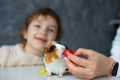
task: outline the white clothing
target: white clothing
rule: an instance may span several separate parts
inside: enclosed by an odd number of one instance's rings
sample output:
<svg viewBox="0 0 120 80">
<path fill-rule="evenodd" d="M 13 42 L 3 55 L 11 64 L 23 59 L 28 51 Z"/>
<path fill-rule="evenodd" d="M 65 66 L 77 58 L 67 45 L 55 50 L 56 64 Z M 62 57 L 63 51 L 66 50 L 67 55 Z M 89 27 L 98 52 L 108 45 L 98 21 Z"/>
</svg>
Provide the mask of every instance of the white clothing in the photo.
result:
<svg viewBox="0 0 120 80">
<path fill-rule="evenodd" d="M 40 58 L 37 56 L 24 52 L 23 47 L 23 45 L 21 44 L 15 44 L 17 45 L 7 46 L 2 46 L 0 49 L 0 66 L 1 68 L 5 67 L 9 67 L 24 66 L 29 66 L 38 65 L 42 64 L 41 58 Z"/>
<path fill-rule="evenodd" d="M 120 77 L 120 26 L 117 30 L 117 32 L 115 37 L 112 43 L 111 53 L 111 57 L 119 63 L 119 69 L 118 67 L 117 77 Z"/>
</svg>

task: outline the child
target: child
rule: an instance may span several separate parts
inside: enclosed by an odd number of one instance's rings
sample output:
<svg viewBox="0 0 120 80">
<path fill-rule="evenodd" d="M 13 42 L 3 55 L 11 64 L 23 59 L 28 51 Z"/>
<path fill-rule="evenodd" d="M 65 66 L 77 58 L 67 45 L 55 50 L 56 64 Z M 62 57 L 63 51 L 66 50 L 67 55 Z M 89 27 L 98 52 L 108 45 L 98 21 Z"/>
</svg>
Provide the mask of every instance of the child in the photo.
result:
<svg viewBox="0 0 120 80">
<path fill-rule="evenodd" d="M 31 14 L 30 15 L 26 20 L 26 22 L 24 28 L 22 32 L 22 38 L 23 42 L 17 44 L 12 46 L 2 46 L 0 49 L 0 66 L 1 68 L 6 67 L 24 66 L 29 66 L 38 65 L 42 64 L 41 58 L 43 55 L 43 49 L 46 43 L 50 41 L 59 41 L 62 35 L 61 36 L 62 32 L 61 21 L 58 15 L 52 10 L 48 8 L 41 8 L 43 9 L 38 9 Z"/>
</svg>

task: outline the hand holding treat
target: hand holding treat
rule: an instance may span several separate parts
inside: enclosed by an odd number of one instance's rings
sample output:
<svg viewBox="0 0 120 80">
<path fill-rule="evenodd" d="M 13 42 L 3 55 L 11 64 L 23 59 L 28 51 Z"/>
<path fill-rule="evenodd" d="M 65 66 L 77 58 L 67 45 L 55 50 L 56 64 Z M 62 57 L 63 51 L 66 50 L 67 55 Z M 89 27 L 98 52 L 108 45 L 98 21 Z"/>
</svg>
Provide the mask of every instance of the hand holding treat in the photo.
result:
<svg viewBox="0 0 120 80">
<path fill-rule="evenodd" d="M 97 52 L 93 50 L 80 48 L 73 54 L 69 53 L 69 51 L 65 51 L 64 54 L 66 57 L 67 58 L 65 58 L 68 71 L 74 75 L 78 77 L 83 78 L 91 79 L 102 76 L 111 75 L 111 72 L 112 66 L 117 62 L 115 61 L 111 58 L 104 56 L 106 55 L 102 55 L 102 54 Z M 83 58 L 79 56 L 86 56 L 86 58 Z"/>
</svg>

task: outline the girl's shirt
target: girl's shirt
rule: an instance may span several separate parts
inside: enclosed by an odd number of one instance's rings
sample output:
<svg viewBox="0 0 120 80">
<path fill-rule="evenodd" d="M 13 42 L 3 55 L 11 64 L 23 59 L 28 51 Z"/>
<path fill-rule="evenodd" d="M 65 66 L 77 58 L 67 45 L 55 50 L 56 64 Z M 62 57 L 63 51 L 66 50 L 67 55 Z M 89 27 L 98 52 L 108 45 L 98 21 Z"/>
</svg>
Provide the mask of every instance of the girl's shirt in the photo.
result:
<svg viewBox="0 0 120 80">
<path fill-rule="evenodd" d="M 15 44 L 17 45 L 9 46 L 2 46 L 0 49 L 0 66 L 1 68 L 6 67 L 11 67 L 22 66 L 26 66 L 41 65 L 42 63 L 42 62 L 41 58 L 31 54 L 29 54 L 25 52 L 24 53 L 23 46 L 22 44 Z"/>
<path fill-rule="evenodd" d="M 112 43 L 111 53 L 111 57 L 119 63 L 119 69 L 118 67 L 117 77 L 120 77 L 120 26 L 117 30 L 117 32 L 115 37 Z"/>
</svg>

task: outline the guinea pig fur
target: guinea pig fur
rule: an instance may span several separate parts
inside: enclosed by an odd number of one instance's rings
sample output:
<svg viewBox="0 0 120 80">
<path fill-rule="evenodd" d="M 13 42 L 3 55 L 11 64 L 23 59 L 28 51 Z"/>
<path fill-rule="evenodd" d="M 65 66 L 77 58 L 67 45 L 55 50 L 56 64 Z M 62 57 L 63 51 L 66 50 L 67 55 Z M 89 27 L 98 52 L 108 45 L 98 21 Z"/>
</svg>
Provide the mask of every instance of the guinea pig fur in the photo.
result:
<svg viewBox="0 0 120 80">
<path fill-rule="evenodd" d="M 50 73 L 54 73 L 59 75 L 59 77 L 62 77 L 63 75 L 66 71 L 65 69 L 66 65 L 63 55 L 63 51 L 66 49 L 65 46 L 58 43 L 54 41 L 53 41 L 48 44 L 47 45 L 44 49 L 44 51 L 45 55 L 43 60 L 45 65 L 45 67 L 47 71 L 49 76 L 52 74 Z"/>
</svg>

